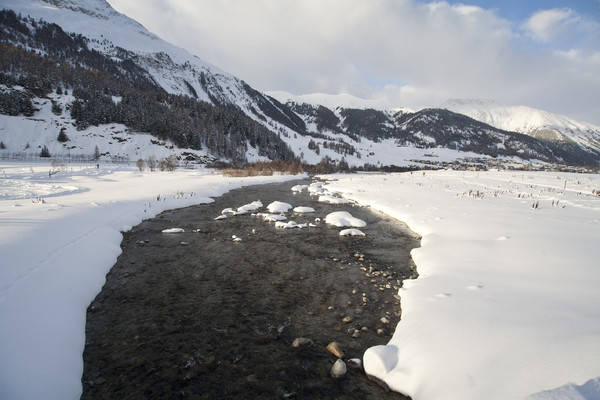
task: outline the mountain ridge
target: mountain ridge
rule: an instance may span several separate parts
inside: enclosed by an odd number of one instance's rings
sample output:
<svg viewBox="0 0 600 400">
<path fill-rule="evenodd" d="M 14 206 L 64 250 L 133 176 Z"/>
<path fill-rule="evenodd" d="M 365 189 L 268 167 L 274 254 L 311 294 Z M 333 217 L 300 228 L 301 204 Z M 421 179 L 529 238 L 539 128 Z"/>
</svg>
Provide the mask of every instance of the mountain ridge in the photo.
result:
<svg viewBox="0 0 600 400">
<path fill-rule="evenodd" d="M 151 109 L 163 114 L 175 106 L 183 120 L 190 118 L 188 125 L 179 126 L 179 131 L 170 134 L 167 122 L 158 132 L 160 140 L 172 138 L 178 146 L 208 147 L 214 155 L 239 162 L 247 161 L 250 152 L 283 159 L 293 158 L 314 164 L 325 158 L 347 162 L 352 165 L 410 163 L 423 158 L 424 150 L 445 147 L 452 160 L 478 155 L 494 162 L 499 156 L 509 162 L 516 157 L 522 161 L 539 160 L 549 163 L 597 164 L 600 159 L 600 134 L 590 127 L 581 138 L 581 130 L 572 130 L 571 135 L 580 136 L 575 140 L 560 131 L 562 141 L 550 140 L 539 131 L 537 139 L 529 132 L 511 132 L 470 115 L 468 119 L 436 109 L 413 110 L 405 108 L 390 110 L 375 110 L 376 103 L 367 101 L 362 108 L 316 106 L 304 103 L 283 101 L 279 93 L 265 94 L 251 87 L 242 80 L 161 39 L 130 18 L 117 12 L 105 0 L 4 0 L 21 15 L 28 15 L 29 33 L 11 33 L 9 23 L 3 28 L 1 41 L 9 45 L 36 46 L 43 56 L 59 60 L 60 56 L 51 54 L 45 42 L 37 42 L 38 25 L 44 25 L 54 35 L 63 35 L 66 41 L 79 39 L 79 53 L 87 51 L 88 57 L 82 62 L 74 52 L 63 61 L 85 66 L 101 73 L 106 73 L 129 85 L 141 85 L 156 92 Z M 85 111 L 71 116 L 80 127 L 101 122 L 120 123 L 124 121 L 122 113 L 131 113 L 132 96 L 123 94 L 130 89 L 116 89 L 122 84 L 111 84 L 103 93 L 88 89 L 75 93 L 84 97 L 74 101 L 76 111 Z M 89 119 L 89 113 L 104 104 L 113 117 Z M 180 96 L 211 104 L 218 112 L 194 105 Z M 241 119 L 234 113 L 241 113 L 264 127 L 264 132 Z M 210 129 L 217 129 L 224 138 L 209 143 Z M 223 151 L 219 142 L 223 140 L 236 148 Z M 110 96 L 125 99 L 124 103 L 111 105 Z M 203 113 L 216 116 L 217 120 L 197 119 Z M 138 103 L 150 104 L 138 94 Z M 8 86 L 4 90 L 15 96 L 14 89 Z M 5 74 L 5 85 L 13 78 Z M 137 125 L 141 127 L 154 125 L 147 122 Z"/>
</svg>

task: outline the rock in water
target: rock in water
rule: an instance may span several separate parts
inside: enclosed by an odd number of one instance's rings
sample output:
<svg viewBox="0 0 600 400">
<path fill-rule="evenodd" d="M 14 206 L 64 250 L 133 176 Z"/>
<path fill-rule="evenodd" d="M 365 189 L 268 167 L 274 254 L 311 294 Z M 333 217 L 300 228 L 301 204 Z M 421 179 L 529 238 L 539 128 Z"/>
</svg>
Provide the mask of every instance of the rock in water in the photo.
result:
<svg viewBox="0 0 600 400">
<path fill-rule="evenodd" d="M 326 348 L 328 352 L 329 352 L 335 356 L 340 359 L 344 358 L 344 353 L 340 346 L 337 342 L 330 342 Z"/>
<path fill-rule="evenodd" d="M 333 378 L 341 378 L 346 374 L 347 370 L 347 369 L 346 365 L 344 361 L 340 359 L 338 359 L 334 364 L 332 368 L 331 369 L 330 373 Z"/>
<path fill-rule="evenodd" d="M 313 344 L 313 342 L 311 339 L 300 337 L 301 338 L 296 338 L 292 344 L 293 349 L 294 348 L 297 348 L 309 346 Z"/>
</svg>

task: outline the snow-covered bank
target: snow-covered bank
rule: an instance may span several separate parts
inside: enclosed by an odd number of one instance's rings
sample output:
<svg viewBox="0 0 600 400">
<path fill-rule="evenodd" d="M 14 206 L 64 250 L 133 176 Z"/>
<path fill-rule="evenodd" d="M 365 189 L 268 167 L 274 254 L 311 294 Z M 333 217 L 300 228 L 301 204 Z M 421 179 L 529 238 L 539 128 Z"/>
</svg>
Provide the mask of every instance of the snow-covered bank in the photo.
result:
<svg viewBox="0 0 600 400">
<path fill-rule="evenodd" d="M 414 400 L 457 399 L 521 399 L 536 394 L 535 399 L 600 399 L 597 382 L 600 375 L 600 301 L 599 281 L 600 237 L 600 176 L 557 173 L 436 171 L 387 175 L 339 175 L 326 189 L 342 192 L 345 197 L 370 206 L 407 223 L 413 231 L 423 236 L 422 247 L 412 251 L 420 277 L 414 281 L 405 281 L 401 291 L 403 316 L 389 345 L 369 349 L 363 358 L 367 372 L 385 380 L 392 389 L 410 395 Z"/>
<path fill-rule="evenodd" d="M 212 201 L 212 197 L 245 185 L 284 181 L 295 177 L 285 176 L 241 178 L 226 178 L 204 170 L 178 170 L 174 172 L 139 172 L 132 167 L 94 166 L 72 166 L 49 178 L 50 165 L 13 163 L 0 163 L 0 252 L 2 259 L 0 276 L 0 399 L 74 399 L 80 396 L 86 308 L 101 289 L 106 275 L 120 253 L 121 233 L 165 210 Z"/>
<path fill-rule="evenodd" d="M 433 171 L 386 175 L 336 175 L 327 188 L 402 220 L 423 237 L 422 247 L 412 252 L 421 278 L 405 282 L 401 291 L 403 316 L 390 345 L 370 349 L 365 355 L 366 371 L 385 380 L 393 389 L 411 395 L 413 399 L 519 399 L 600 398 L 600 323 L 599 258 L 600 218 L 600 176 L 558 173 Z M 50 166 L 1 163 L 0 168 L 0 250 L 3 257 L 0 272 L 0 399 L 68 399 L 80 396 L 86 307 L 100 290 L 105 276 L 120 252 L 120 233 L 163 210 L 197 204 L 242 185 L 285 180 L 290 177 L 225 178 L 207 171 L 139 172 L 130 167 L 72 167 L 48 178 Z"/>
</svg>

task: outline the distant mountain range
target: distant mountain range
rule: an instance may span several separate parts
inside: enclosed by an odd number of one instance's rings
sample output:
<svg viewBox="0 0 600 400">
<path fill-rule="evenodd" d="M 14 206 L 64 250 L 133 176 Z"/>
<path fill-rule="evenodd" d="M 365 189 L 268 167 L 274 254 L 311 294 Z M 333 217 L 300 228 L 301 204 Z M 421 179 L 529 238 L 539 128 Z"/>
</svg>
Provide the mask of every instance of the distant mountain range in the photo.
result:
<svg viewBox="0 0 600 400">
<path fill-rule="evenodd" d="M 148 134 L 158 138 L 151 143 L 178 155 L 195 154 L 195 160 L 220 159 L 236 164 L 259 160 L 299 160 L 313 165 L 323 160 L 344 161 L 351 165 L 450 165 L 476 159 L 483 163 L 504 165 L 534 162 L 597 166 L 600 161 L 600 128 L 551 113 L 526 107 L 502 106 L 492 102 L 455 100 L 443 104 L 440 108 L 383 110 L 374 101 L 361 101 L 351 97 L 329 96 L 294 97 L 281 93 L 265 94 L 251 87 L 242 80 L 157 37 L 135 21 L 117 12 L 105 0 L 4 0 L 0 17 L 0 138 L 5 148 L 1 151 L 36 153 L 41 146 L 49 146 L 52 154 L 89 152 L 89 146 L 108 147 L 106 137 L 92 133 L 111 124 L 129 135 Z M 13 131 L 17 120 L 27 124 L 42 124 L 44 128 L 23 138 Z M 146 157 L 160 149 L 138 145 L 127 148 L 128 158 Z M 71 142 L 56 142 L 59 130 L 66 134 Z M 102 152 L 104 157 L 114 156 L 120 150 L 112 148 Z M 52 108 L 52 113 L 45 112 L 44 104 Z"/>
</svg>

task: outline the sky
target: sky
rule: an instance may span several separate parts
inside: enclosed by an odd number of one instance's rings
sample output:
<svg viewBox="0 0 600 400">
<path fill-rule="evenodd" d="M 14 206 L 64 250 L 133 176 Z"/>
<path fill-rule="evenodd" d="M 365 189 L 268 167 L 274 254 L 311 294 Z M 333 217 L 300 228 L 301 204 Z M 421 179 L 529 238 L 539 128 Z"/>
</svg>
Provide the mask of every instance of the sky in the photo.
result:
<svg viewBox="0 0 600 400">
<path fill-rule="evenodd" d="M 235 75 L 260 91 L 285 91 L 297 95 L 320 93 L 334 94 L 347 93 L 366 99 L 377 99 L 391 107 L 435 107 L 452 98 L 471 98 L 491 100 L 510 105 L 526 105 L 566 115 L 583 121 L 600 124 L 600 0 L 486 0 L 430 2 L 411 0 L 135 0 L 107 0 L 114 8 L 143 24 L 149 30 L 170 42 L 184 48 L 203 60 Z"/>
</svg>

